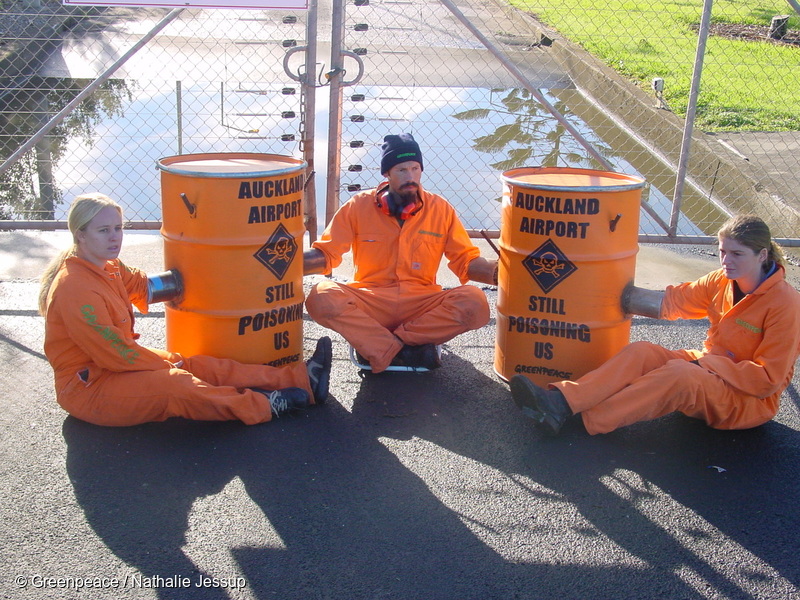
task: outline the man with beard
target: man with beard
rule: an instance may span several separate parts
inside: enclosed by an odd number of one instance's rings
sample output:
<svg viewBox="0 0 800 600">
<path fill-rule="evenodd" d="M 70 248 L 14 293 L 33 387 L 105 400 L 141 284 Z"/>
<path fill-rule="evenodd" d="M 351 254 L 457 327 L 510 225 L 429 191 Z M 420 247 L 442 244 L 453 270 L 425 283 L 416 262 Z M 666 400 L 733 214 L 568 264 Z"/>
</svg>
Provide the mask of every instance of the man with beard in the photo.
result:
<svg viewBox="0 0 800 600">
<path fill-rule="evenodd" d="M 478 287 L 465 284 L 470 280 L 496 285 L 497 262 L 481 258 L 479 249 L 473 244 L 451 205 L 444 198 L 423 189 L 421 182 L 423 163 L 420 147 L 411 134 L 386 135 L 382 148 L 381 173 L 386 179 L 377 188 L 359 193 L 340 207 L 320 238 L 304 256 L 304 274 L 329 273 L 341 263 L 343 253 L 353 250 L 354 279 L 344 285 L 327 279 L 315 285 L 306 299 L 306 311 L 317 322 L 340 333 L 369 364 L 372 372 L 379 373 L 391 365 L 429 369 L 441 366 L 436 347 L 461 333 L 484 326 L 489 320 L 488 303 L 484 294 Z M 435 280 L 442 256 L 447 256 L 449 267 L 463 285 L 445 291 Z"/>
</svg>

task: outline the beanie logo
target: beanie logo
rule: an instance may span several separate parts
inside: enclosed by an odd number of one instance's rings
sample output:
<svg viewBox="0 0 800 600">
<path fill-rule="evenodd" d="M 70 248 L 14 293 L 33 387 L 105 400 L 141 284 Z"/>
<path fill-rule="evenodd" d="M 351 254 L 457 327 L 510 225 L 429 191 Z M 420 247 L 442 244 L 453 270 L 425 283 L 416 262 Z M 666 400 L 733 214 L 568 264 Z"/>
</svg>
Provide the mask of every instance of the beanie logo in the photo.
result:
<svg viewBox="0 0 800 600">
<path fill-rule="evenodd" d="M 413 157 L 417 155 L 416 152 L 405 152 L 407 153 L 402 153 L 397 155 L 397 158 Z"/>
</svg>

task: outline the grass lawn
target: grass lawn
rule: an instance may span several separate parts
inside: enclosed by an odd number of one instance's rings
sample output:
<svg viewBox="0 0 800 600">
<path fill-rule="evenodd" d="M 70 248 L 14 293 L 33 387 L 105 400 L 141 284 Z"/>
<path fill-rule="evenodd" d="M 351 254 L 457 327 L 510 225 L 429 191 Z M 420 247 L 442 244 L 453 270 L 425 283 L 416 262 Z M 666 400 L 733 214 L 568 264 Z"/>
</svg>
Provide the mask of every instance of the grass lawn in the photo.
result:
<svg viewBox="0 0 800 600">
<path fill-rule="evenodd" d="M 697 32 L 703 9 L 703 0 L 531 0 L 510 0 L 515 6 L 533 14 L 541 21 L 584 48 L 648 90 L 654 76 L 665 80 L 664 99 L 674 112 L 684 116 L 687 108 L 698 38 Z M 763 131 L 800 130 L 800 44 L 779 44 L 758 40 L 749 41 L 713 35 L 708 40 L 698 101 L 696 126 L 707 131 Z M 712 27 L 731 25 L 767 28 L 774 15 L 792 15 L 788 29 L 796 36 L 800 18 L 785 0 L 715 0 L 712 10 Z"/>
</svg>

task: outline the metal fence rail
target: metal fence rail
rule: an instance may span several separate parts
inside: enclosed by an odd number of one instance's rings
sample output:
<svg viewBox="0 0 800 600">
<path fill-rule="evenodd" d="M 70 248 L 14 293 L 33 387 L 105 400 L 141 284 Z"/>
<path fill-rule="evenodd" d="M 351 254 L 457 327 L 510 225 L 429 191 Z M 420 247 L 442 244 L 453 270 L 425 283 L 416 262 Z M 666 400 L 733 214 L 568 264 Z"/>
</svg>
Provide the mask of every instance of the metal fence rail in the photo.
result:
<svg viewBox="0 0 800 600">
<path fill-rule="evenodd" d="M 5 2 L 1 22 L 4 43 L 0 63 L 0 219 L 3 228 L 63 228 L 65 205 L 77 193 L 100 190 L 119 198 L 133 227 L 156 228 L 161 220 L 157 158 L 180 153 L 254 151 L 304 157 L 310 165 L 306 220 L 312 235 L 352 192 L 379 184 L 379 146 L 386 133 L 413 132 L 425 155 L 425 186 L 449 198 L 473 233 L 498 230 L 502 171 L 515 167 L 547 165 L 600 168 L 641 174 L 648 180 L 640 231 L 641 241 L 706 242 L 729 213 L 753 211 L 767 220 L 784 243 L 796 246 L 800 230 L 800 185 L 796 184 L 800 124 L 793 108 L 800 75 L 800 19 L 791 0 L 757 0 L 758 6 L 697 0 L 675 13 L 642 3 L 633 28 L 618 19 L 631 12 L 612 2 L 531 0 L 519 9 L 499 0 L 352 0 L 330 3 L 311 1 L 308 11 L 64 8 L 58 2 Z M 784 33 L 774 38 L 775 17 L 786 16 Z M 772 131 L 752 131 L 750 123 L 771 124 Z M 723 77 L 737 77 L 737 86 L 721 85 Z M 326 132 L 327 144 L 315 143 L 318 131 Z M 695 53 L 706 34 L 705 52 Z"/>
</svg>

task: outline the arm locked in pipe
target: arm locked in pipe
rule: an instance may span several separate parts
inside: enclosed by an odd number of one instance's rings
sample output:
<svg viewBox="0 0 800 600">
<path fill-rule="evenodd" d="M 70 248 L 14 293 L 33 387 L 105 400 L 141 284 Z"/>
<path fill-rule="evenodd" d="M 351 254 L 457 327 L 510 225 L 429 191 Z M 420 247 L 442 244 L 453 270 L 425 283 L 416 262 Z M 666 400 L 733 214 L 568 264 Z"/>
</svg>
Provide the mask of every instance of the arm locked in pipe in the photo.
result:
<svg viewBox="0 0 800 600">
<path fill-rule="evenodd" d="M 468 266 L 467 275 L 470 280 L 495 286 L 498 285 L 498 260 L 489 260 L 482 257 L 477 257 L 470 262 Z"/>
<path fill-rule="evenodd" d="M 631 282 L 623 291 L 621 300 L 622 308 L 624 314 L 633 314 L 655 318 L 660 318 L 661 308 L 664 295 L 664 291 L 652 290 L 636 287 Z"/>
<path fill-rule="evenodd" d="M 303 255 L 303 274 L 308 275 L 324 273 L 326 268 L 326 261 L 325 256 L 321 250 L 314 248 L 305 251 Z"/>
<path fill-rule="evenodd" d="M 497 285 L 497 268 L 498 264 L 496 260 L 489 260 L 479 257 L 471 262 L 468 267 L 468 276 L 470 280 L 485 283 L 492 285 Z M 303 271 L 304 275 L 316 274 L 325 272 L 326 264 L 325 255 L 318 249 L 313 248 L 303 253 Z"/>
<path fill-rule="evenodd" d="M 148 304 L 180 300 L 183 293 L 183 282 L 179 272 L 175 269 L 148 276 Z"/>
</svg>

